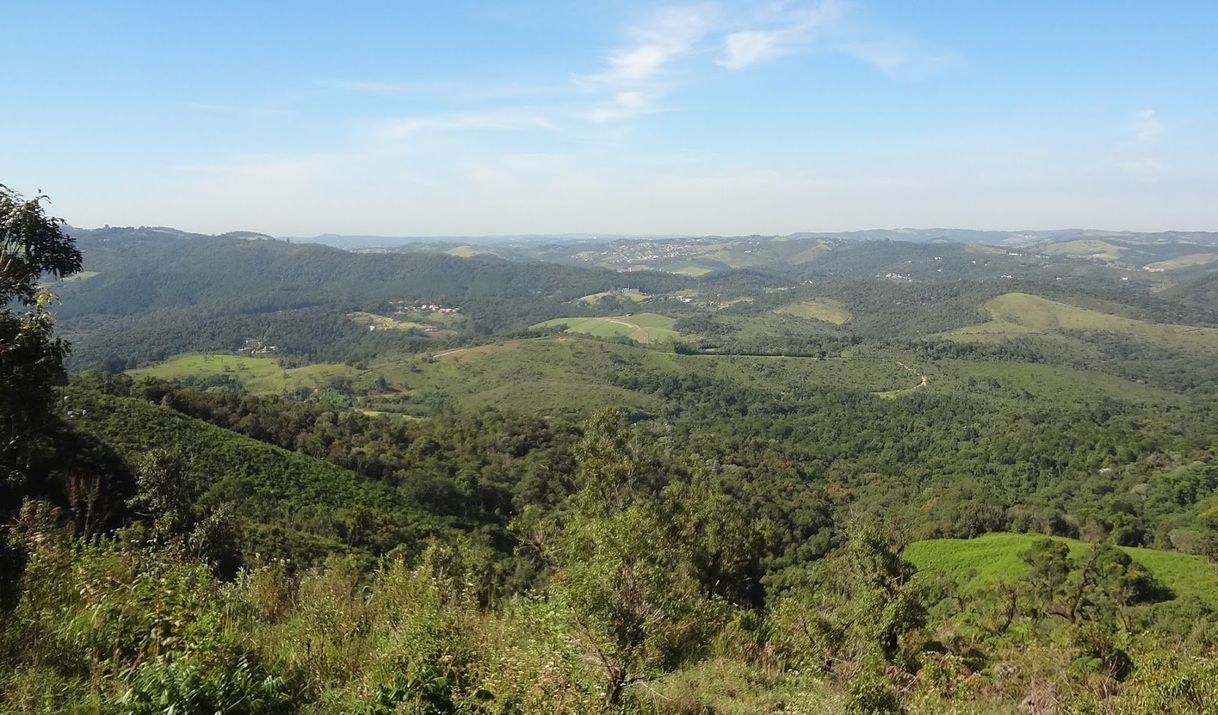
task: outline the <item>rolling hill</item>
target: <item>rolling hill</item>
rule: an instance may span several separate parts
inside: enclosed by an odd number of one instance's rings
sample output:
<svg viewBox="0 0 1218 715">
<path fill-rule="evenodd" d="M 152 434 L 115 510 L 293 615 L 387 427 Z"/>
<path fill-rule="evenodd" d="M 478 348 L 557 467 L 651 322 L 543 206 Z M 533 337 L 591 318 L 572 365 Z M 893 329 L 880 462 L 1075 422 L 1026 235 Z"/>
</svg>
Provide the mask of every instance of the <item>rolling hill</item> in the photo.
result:
<svg viewBox="0 0 1218 715">
<path fill-rule="evenodd" d="M 906 547 L 904 556 L 916 565 L 920 571 L 945 572 L 967 589 L 978 589 L 998 579 L 1018 580 L 1030 570 L 1019 555 L 1044 536 L 1028 534 L 994 533 L 971 539 L 938 539 L 915 542 Z M 1218 573 L 1200 556 L 1152 549 L 1123 547 L 1124 551 L 1174 593 L 1176 598 L 1195 598 L 1218 610 Z M 1071 557 L 1077 561 L 1086 553 L 1088 545 L 1078 539 L 1056 538 L 1069 546 Z"/>
</svg>

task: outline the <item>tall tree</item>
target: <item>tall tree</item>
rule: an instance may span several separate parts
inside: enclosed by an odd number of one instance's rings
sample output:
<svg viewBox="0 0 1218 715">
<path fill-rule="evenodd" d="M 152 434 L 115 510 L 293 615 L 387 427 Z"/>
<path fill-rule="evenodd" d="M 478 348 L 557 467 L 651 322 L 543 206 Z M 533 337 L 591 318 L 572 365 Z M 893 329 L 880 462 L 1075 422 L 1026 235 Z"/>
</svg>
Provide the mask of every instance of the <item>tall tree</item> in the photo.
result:
<svg viewBox="0 0 1218 715">
<path fill-rule="evenodd" d="M 560 537 L 550 544 L 549 558 L 557 568 L 553 578 L 553 596 L 581 648 L 603 681 L 603 710 L 618 708 L 626 688 L 654 677 L 701 650 L 726 610 L 722 600 L 705 598 L 690 549 L 669 526 L 675 515 L 656 495 L 657 478 L 651 461 L 619 410 L 605 410 L 590 419 L 577 450 L 579 491 L 575 494 Z"/>
<path fill-rule="evenodd" d="M 807 583 L 782 596 L 775 609 L 775 622 L 796 657 L 828 669 L 844 661 L 863 662 L 877 658 L 893 663 L 901 661 L 901 638 L 923 626 L 927 617 L 924 588 L 914 579 L 915 567 L 903 558 L 902 551 L 880 527 L 871 523 L 858 522 L 849 527 L 847 544 L 810 568 Z"/>
<path fill-rule="evenodd" d="M 65 277 L 81 270 L 82 258 L 72 239 L 63 233 L 61 220 L 46 215 L 44 208 L 45 196 L 28 199 L 0 184 L 0 483 L 6 493 L 19 494 L 28 477 L 30 466 L 46 453 L 50 443 L 46 431 L 52 403 L 52 386 L 62 375 L 67 343 L 53 336 L 53 319 L 47 309 L 54 297 L 37 282 L 45 275 Z"/>
</svg>

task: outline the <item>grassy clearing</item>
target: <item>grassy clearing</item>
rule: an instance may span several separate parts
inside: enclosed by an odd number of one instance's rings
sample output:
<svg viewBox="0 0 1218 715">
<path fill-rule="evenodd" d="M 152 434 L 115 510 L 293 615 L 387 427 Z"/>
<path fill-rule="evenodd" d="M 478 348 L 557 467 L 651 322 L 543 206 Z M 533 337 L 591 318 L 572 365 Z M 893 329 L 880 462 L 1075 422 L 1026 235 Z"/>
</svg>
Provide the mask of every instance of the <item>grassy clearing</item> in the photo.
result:
<svg viewBox="0 0 1218 715">
<path fill-rule="evenodd" d="M 651 685 L 636 696 L 659 712 L 684 713 L 714 713 L 722 715 L 741 715 L 794 713 L 817 714 L 840 713 L 846 709 L 843 694 L 812 674 L 769 672 L 731 659 L 714 659 L 695 664 L 670 674 Z"/>
<path fill-rule="evenodd" d="M 671 354 L 643 348 L 570 337 L 554 337 L 511 341 L 441 352 L 434 356 L 403 356 L 386 358 L 372 362 L 367 373 L 356 384 L 370 384 L 379 375 L 404 392 L 397 400 L 424 406 L 429 401 L 439 399 L 462 408 L 477 409 L 491 407 L 529 413 L 584 415 L 602 406 L 617 405 L 630 409 L 649 411 L 660 408 L 660 398 L 642 394 L 613 385 L 610 378 L 618 370 L 645 369 L 668 372 L 675 369 Z"/>
<path fill-rule="evenodd" d="M 979 588 L 997 579 L 1019 579 L 1029 570 L 1018 555 L 1043 536 L 1031 534 L 994 533 L 971 539 L 934 539 L 911 543 L 905 550 L 905 557 L 921 570 L 946 572 L 967 588 Z M 1122 547 L 1122 549 L 1180 597 L 1196 597 L 1218 609 L 1218 571 L 1200 556 L 1144 548 Z M 1078 540 L 1053 537 L 1069 546 L 1073 559 L 1084 557 L 1089 545 Z"/>
<path fill-rule="evenodd" d="M 578 299 L 578 301 L 586 304 L 595 304 L 607 298 L 614 297 L 624 301 L 639 302 L 646 300 L 649 296 L 639 290 L 627 288 L 627 289 L 600 292 L 584 296 Z"/>
<path fill-rule="evenodd" d="M 413 329 L 424 330 L 432 326 L 417 321 L 401 320 L 386 316 L 364 312 L 355 312 L 347 315 L 348 319 L 357 324 L 380 330 L 404 330 Z"/>
<path fill-rule="evenodd" d="M 1046 364 L 961 360 L 950 359 L 919 367 L 930 376 L 929 389 L 936 393 L 965 392 L 973 396 L 982 396 L 1001 401 L 1091 404 L 1104 399 L 1111 399 L 1126 402 L 1159 404 L 1178 401 L 1179 397 L 1161 389 L 1104 373 Z"/>
<path fill-rule="evenodd" d="M 1074 306 L 1023 293 L 1008 293 L 987 301 L 984 306 L 991 318 L 988 322 L 955 330 L 945 334 L 949 338 L 961 340 L 988 340 L 1031 335 L 1050 334 L 1066 331 L 1095 331 L 1121 334 L 1141 340 L 1192 352 L 1218 353 L 1218 329 L 1183 325 L 1153 323 Z"/>
<path fill-rule="evenodd" d="M 1120 258 L 1125 249 L 1121 246 L 1097 239 L 1078 239 L 1050 244 L 1037 249 L 1042 253 L 1050 255 L 1061 255 L 1082 256 L 1112 260 L 1116 260 Z"/>
<path fill-rule="evenodd" d="M 1218 253 L 1198 253 L 1196 254 L 1189 254 L 1166 260 L 1148 264 L 1144 268 L 1150 271 L 1169 271 L 1179 269 L 1204 265 L 1218 261 Z"/>
<path fill-rule="evenodd" d="M 700 277 L 713 272 L 713 269 L 693 263 L 680 263 L 678 264 L 672 264 L 662 267 L 661 270 L 671 273 L 686 275 L 693 277 Z"/>
<path fill-rule="evenodd" d="M 853 315 L 839 301 L 827 298 L 818 298 L 810 300 L 797 302 L 779 308 L 774 312 L 810 319 L 818 320 L 836 325 L 842 325 L 849 321 Z"/>
<path fill-rule="evenodd" d="M 129 371 L 134 378 L 145 376 L 163 379 L 178 379 L 186 377 L 203 378 L 228 375 L 238 380 L 250 392 L 261 394 L 276 394 L 299 387 L 317 388 L 322 386 L 331 378 L 337 376 L 355 377 L 360 372 L 350 366 L 335 364 L 314 364 L 291 369 L 280 366 L 276 358 L 220 354 L 188 354 L 175 357 L 158 364 Z"/>
<path fill-rule="evenodd" d="M 830 246 L 824 243 L 820 243 L 803 250 L 790 258 L 790 263 L 797 264 L 809 263 L 818 259 L 824 254 L 831 250 Z"/>
<path fill-rule="evenodd" d="M 640 313 L 636 315 L 608 317 L 580 317 L 562 318 L 541 322 L 530 327 L 535 329 L 556 327 L 562 325 L 567 326 L 565 332 L 582 333 L 600 337 L 627 337 L 640 343 L 649 344 L 669 342 L 679 337 L 679 333 L 673 329 L 675 319 L 654 313 Z"/>
</svg>

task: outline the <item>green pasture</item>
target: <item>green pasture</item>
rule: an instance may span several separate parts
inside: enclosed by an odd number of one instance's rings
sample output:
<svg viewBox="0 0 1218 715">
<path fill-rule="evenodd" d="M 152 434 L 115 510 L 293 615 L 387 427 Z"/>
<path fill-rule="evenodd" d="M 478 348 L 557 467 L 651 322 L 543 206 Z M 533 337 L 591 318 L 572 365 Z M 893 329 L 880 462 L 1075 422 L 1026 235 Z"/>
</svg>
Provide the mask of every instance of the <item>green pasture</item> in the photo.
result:
<svg viewBox="0 0 1218 715">
<path fill-rule="evenodd" d="M 827 298 L 815 298 L 815 299 L 797 302 L 779 308 L 774 312 L 810 319 L 818 320 L 836 325 L 843 325 L 851 319 L 851 314 L 840 301 Z"/>
<path fill-rule="evenodd" d="M 994 533 L 971 539 L 932 539 L 909 544 L 903 555 L 922 571 L 940 571 L 949 575 L 966 588 L 975 589 L 1000 579 L 1017 580 L 1029 571 L 1019 555 L 1043 536 L 1032 534 Z M 1120 547 L 1179 597 L 1196 597 L 1218 609 L 1218 571 L 1202 557 L 1175 552 L 1143 548 Z M 1077 560 L 1084 557 L 1090 545 L 1078 540 L 1053 537 L 1069 546 L 1072 558 Z"/>
<path fill-rule="evenodd" d="M 675 320 L 667 316 L 651 313 L 640 313 L 635 315 L 604 317 L 581 317 L 561 318 L 546 321 L 530 326 L 535 329 L 556 327 L 562 325 L 566 325 L 566 332 L 583 333 L 599 337 L 626 337 L 644 344 L 652 344 L 672 341 L 680 336 L 673 328 Z"/>
</svg>

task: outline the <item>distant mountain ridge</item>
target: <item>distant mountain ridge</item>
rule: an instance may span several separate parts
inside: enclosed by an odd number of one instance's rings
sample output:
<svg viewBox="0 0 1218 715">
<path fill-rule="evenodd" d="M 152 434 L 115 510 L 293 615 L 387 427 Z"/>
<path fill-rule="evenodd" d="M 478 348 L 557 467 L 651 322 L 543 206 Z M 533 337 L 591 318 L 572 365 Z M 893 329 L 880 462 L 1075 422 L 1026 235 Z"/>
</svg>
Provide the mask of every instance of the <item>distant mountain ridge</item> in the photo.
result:
<svg viewBox="0 0 1218 715">
<path fill-rule="evenodd" d="M 237 230 L 218 234 L 204 234 L 163 226 L 120 227 L 108 225 L 91 229 L 68 226 L 69 234 L 98 238 L 151 237 L 172 237 L 184 239 L 218 237 L 266 240 L 276 239 L 302 243 L 314 243 L 348 250 L 371 249 L 407 249 L 413 246 L 493 246 L 530 245 L 569 242 L 654 241 L 681 240 L 731 240 L 773 238 L 796 240 L 817 239 L 901 241 L 918 243 L 951 242 L 1020 247 L 1083 240 L 1118 241 L 1142 244 L 1188 243 L 1218 248 L 1218 232 L 1169 230 L 1149 232 L 1073 228 L 1041 230 L 988 230 L 941 228 L 866 229 L 851 231 L 804 231 L 774 236 L 759 234 L 733 235 L 573 233 L 549 234 L 432 235 L 405 236 L 325 233 L 312 236 L 276 236 L 254 231 Z"/>
</svg>

